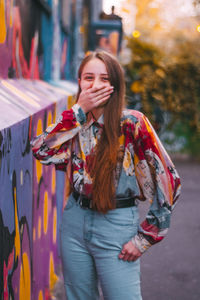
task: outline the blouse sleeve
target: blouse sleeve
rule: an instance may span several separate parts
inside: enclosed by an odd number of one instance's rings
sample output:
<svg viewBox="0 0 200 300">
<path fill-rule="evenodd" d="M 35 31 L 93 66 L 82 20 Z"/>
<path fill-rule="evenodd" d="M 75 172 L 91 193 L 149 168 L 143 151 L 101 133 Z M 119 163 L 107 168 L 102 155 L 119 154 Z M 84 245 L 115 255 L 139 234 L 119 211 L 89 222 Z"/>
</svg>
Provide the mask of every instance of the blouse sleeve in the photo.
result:
<svg viewBox="0 0 200 300">
<path fill-rule="evenodd" d="M 58 119 L 55 124 L 50 125 L 43 133 L 31 141 L 31 144 L 34 157 L 39 160 L 44 164 L 48 165 L 54 163 L 58 169 L 65 169 L 68 162 L 71 156 L 71 139 L 81 130 L 82 126 L 86 121 L 86 116 L 84 112 L 78 104 L 76 104 L 69 110 L 63 111 L 61 115 Z"/>
<path fill-rule="evenodd" d="M 140 187 L 143 200 L 149 200 L 151 204 L 145 220 L 141 224 L 137 235 L 133 237 L 132 241 L 142 253 L 152 245 L 162 240 L 166 236 L 170 223 L 171 214 L 174 207 L 180 194 L 181 185 L 180 184 L 180 179 L 174 165 L 168 155 L 162 144 L 149 121 L 142 113 L 136 126 L 135 135 L 135 170 L 137 179 Z"/>
</svg>

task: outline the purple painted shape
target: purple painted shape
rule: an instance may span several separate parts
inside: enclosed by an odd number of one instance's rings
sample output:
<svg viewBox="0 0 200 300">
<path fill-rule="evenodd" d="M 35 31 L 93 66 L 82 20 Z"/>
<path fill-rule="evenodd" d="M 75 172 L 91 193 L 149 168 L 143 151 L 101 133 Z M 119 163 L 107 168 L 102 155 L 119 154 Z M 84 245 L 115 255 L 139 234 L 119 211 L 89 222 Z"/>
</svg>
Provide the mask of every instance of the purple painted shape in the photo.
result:
<svg viewBox="0 0 200 300">
<path fill-rule="evenodd" d="M 52 180 L 52 174 L 54 166 L 42 166 L 42 176 L 38 185 L 36 171 L 36 160 L 33 160 L 33 223 L 33 227 L 36 233 L 36 238 L 33 242 L 33 271 L 32 290 L 32 294 L 34 299 L 38 298 L 39 291 L 42 289 L 44 294 L 45 288 L 49 287 L 50 259 L 50 251 L 53 255 L 53 259 L 55 267 L 60 264 L 60 260 L 58 256 L 58 244 L 53 244 L 53 217 L 54 209 L 58 209 L 57 205 L 57 201 L 63 201 L 57 198 L 56 192 L 53 193 L 51 184 Z M 47 116 L 50 111 L 53 116 L 56 106 L 51 104 L 46 110 L 42 110 L 33 117 L 32 132 L 33 136 L 36 136 L 37 124 L 39 119 L 43 120 L 47 119 Z M 45 235 L 43 226 L 44 208 L 44 203 L 45 191 L 48 195 L 48 227 L 47 232 Z M 41 221 L 41 235 L 39 239 L 38 235 L 38 228 L 39 218 Z M 45 131 L 45 124 L 43 129 Z M 57 233 L 59 231 L 56 229 Z"/>
<path fill-rule="evenodd" d="M 17 193 L 17 213 L 19 221 L 19 227 L 21 246 L 21 251 L 18 258 L 18 262 L 15 266 L 12 276 L 12 287 L 16 299 L 19 299 L 20 279 L 20 275 L 22 264 L 22 255 L 26 251 L 31 269 L 31 299 L 38 299 L 39 291 L 43 290 L 43 297 L 49 288 L 49 275 L 50 253 L 52 253 L 55 269 L 60 263 L 58 252 L 58 235 L 56 244 L 53 241 L 53 215 L 54 209 L 57 210 L 57 216 L 60 215 L 60 209 L 64 193 L 64 180 L 60 183 L 57 179 L 57 171 L 55 178 L 57 186 L 55 191 L 52 191 L 52 171 L 55 166 L 45 166 L 43 167 L 41 180 L 38 185 L 36 173 L 36 161 L 32 156 L 27 139 L 36 136 L 38 120 L 42 120 L 43 130 L 46 128 L 49 112 L 53 116 L 60 114 L 67 107 L 67 99 L 66 92 L 60 90 L 40 81 L 18 80 L 7 80 L 8 84 L 29 96 L 40 104 L 39 108 L 34 107 L 20 98 L 20 93 L 16 96 L 11 88 L 7 87 L 0 82 L 0 96 L 1 102 L 0 109 L 6 117 L 10 124 L 2 122 L 2 117 L 0 120 L 0 128 L 4 132 L 12 128 L 10 136 L 15 137 L 12 144 L 12 155 L 2 157 L 2 162 L 0 170 L 0 184 L 4 183 L 2 178 L 9 177 L 15 169 L 17 183 L 16 187 Z M 45 235 L 43 228 L 44 196 L 46 191 L 48 194 L 48 204 L 49 208 L 48 219 L 48 229 Z M 0 209 L 3 213 L 3 217 L 7 216 L 7 221 L 10 225 L 12 207 L 7 211 L 8 217 L 2 209 L 3 207 L 0 201 Z M 41 216 L 41 236 L 38 240 L 38 221 Z M 20 185 L 21 170 L 23 170 L 24 184 Z M 7 169 L 2 167 L 11 162 L 9 175 Z M 3 190 L 7 196 L 10 186 L 6 185 Z M 5 141 L 7 135 L 2 135 L 3 143 L 0 147 L 1 151 Z M 65 173 L 59 172 L 59 180 L 61 179 L 61 175 Z M 13 224 L 10 232 L 14 232 Z M 56 231 L 58 232 L 58 218 Z M 26 175 L 29 170 L 28 180 Z M 26 200 L 30 197 L 30 201 Z M 25 186 L 25 179 L 27 181 Z"/>
<path fill-rule="evenodd" d="M 7 33 L 5 42 L 2 44 L 0 44 L 0 63 L 1 61 L 0 68 L 0 78 L 4 78 L 4 79 L 8 78 L 9 68 L 11 67 L 12 63 L 12 27 L 11 29 L 8 25 L 7 27 Z"/>
</svg>

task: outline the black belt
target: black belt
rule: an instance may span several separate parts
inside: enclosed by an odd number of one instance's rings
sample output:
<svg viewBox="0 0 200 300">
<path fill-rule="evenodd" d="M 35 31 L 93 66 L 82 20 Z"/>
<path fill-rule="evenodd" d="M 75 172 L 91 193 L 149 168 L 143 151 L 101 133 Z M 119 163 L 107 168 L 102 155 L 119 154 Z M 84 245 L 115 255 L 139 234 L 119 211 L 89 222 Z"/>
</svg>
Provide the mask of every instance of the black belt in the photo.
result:
<svg viewBox="0 0 200 300">
<path fill-rule="evenodd" d="M 90 199 L 84 195 L 81 194 L 75 191 L 73 191 L 72 194 L 74 198 L 77 202 L 79 201 L 80 206 L 83 208 L 88 209 L 92 209 L 92 203 L 91 199 Z M 124 208 L 128 207 L 137 206 L 137 202 L 136 198 L 132 198 L 128 197 L 130 198 L 123 198 L 117 199 L 115 200 L 116 206 L 116 208 Z"/>
</svg>

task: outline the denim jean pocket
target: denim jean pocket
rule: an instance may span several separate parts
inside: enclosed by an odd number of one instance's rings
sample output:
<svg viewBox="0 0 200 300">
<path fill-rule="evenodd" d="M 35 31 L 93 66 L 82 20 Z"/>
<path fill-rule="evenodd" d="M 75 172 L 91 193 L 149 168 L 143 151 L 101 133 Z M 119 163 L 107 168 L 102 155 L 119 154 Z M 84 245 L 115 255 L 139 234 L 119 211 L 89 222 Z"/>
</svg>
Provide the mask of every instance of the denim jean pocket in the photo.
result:
<svg viewBox="0 0 200 300">
<path fill-rule="evenodd" d="M 104 215 L 104 218 L 109 222 L 115 225 L 124 226 L 133 226 L 138 227 L 139 220 L 138 209 L 137 207 L 131 207 L 127 208 L 120 208 L 112 210 L 111 210 Z"/>
</svg>

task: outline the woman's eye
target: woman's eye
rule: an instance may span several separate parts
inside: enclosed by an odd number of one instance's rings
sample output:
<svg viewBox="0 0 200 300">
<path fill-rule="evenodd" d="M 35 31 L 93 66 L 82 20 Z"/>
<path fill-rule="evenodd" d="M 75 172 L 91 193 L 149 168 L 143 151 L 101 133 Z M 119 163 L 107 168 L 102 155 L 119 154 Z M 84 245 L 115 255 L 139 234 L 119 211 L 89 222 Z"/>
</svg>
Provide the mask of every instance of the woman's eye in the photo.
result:
<svg viewBox="0 0 200 300">
<path fill-rule="evenodd" d="M 89 81 L 93 80 L 93 77 L 91 76 L 86 76 L 84 79 Z"/>
<path fill-rule="evenodd" d="M 109 78 L 107 77 L 103 77 L 102 80 L 105 81 L 109 81 Z"/>
</svg>

